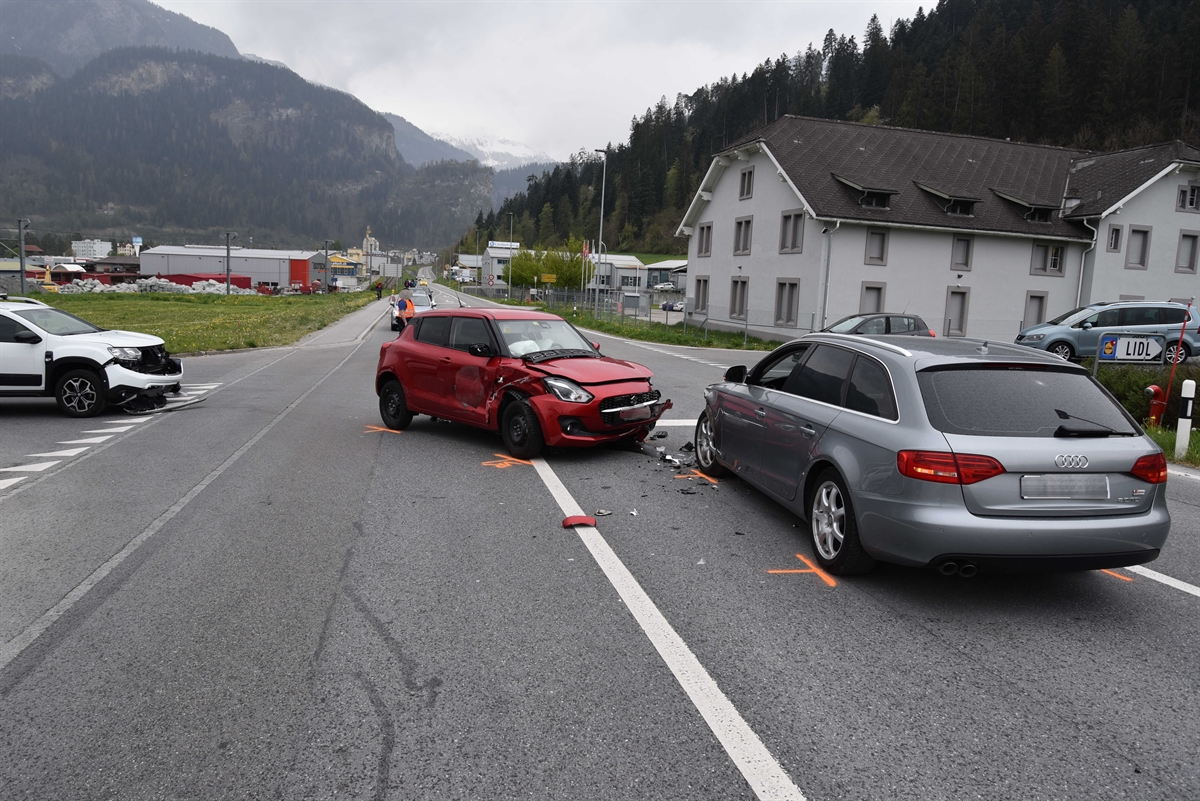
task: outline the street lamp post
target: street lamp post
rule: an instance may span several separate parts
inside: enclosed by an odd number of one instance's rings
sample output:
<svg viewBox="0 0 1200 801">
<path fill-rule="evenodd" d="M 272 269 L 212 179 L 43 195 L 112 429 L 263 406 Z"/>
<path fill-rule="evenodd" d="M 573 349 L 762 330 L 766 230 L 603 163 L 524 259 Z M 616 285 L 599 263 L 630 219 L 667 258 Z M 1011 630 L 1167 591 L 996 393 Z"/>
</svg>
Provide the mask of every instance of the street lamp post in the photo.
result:
<svg viewBox="0 0 1200 801">
<path fill-rule="evenodd" d="M 30 223 L 29 219 L 24 219 L 18 218 L 18 239 L 20 274 L 20 291 L 22 295 L 26 295 L 26 256 L 24 240 L 25 232 L 28 228 Z"/>
<path fill-rule="evenodd" d="M 600 290 L 599 281 L 600 253 L 604 247 L 603 238 L 603 217 L 605 202 L 606 176 L 607 160 L 607 149 L 595 149 L 594 152 L 603 154 L 602 187 L 602 194 L 600 210 L 599 235 L 597 243 L 596 256 L 597 260 L 595 274 L 596 290 L 595 317 L 599 318 L 599 300 Z"/>
<path fill-rule="evenodd" d="M 513 265 L 513 218 L 514 214 L 510 211 L 510 236 L 508 244 L 509 253 L 508 268 L 508 281 L 506 287 L 506 297 L 511 300 L 511 288 Z"/>
<path fill-rule="evenodd" d="M 237 237 L 236 232 L 230 232 L 225 232 L 226 244 L 226 295 L 230 295 L 231 271 L 231 241 Z"/>
</svg>

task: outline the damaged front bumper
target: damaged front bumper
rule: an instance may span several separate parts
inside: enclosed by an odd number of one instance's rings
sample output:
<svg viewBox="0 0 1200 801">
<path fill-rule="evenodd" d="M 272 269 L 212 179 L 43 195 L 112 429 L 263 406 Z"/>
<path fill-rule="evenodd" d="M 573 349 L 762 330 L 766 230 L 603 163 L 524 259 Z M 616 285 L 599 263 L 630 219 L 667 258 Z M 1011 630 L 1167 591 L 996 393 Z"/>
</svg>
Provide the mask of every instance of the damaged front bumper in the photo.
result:
<svg viewBox="0 0 1200 801">
<path fill-rule="evenodd" d="M 128 404 L 141 405 L 136 399 L 147 401 L 159 407 L 165 404 L 164 396 L 168 393 L 178 392 L 183 375 L 182 365 L 179 359 L 171 358 L 157 368 L 160 372 L 143 372 L 132 369 L 116 361 L 111 362 L 104 367 L 105 378 L 108 386 L 107 397 L 109 403 L 120 406 Z"/>
</svg>

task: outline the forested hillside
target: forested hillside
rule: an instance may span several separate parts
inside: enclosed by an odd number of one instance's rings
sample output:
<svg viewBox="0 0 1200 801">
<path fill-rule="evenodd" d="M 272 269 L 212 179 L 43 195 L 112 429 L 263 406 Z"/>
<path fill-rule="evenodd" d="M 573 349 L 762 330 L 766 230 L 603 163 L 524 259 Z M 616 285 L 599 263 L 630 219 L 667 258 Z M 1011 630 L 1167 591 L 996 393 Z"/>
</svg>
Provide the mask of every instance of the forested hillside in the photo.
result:
<svg viewBox="0 0 1200 801">
<path fill-rule="evenodd" d="M 382 243 L 395 246 L 435 246 L 452 240 L 490 200 L 490 171 L 473 164 L 415 170 L 398 155 L 391 123 L 350 95 L 308 83 L 287 69 L 256 62 L 154 48 L 124 48 L 105 53 L 67 78 L 52 83 L 34 60 L 0 55 L 0 217 L 33 217 L 35 229 L 67 231 L 135 231 L 167 242 L 232 228 L 264 245 L 309 245 L 326 237 L 356 242 L 369 224 Z"/>
<path fill-rule="evenodd" d="M 787 113 L 1104 150 L 1174 139 L 1200 144 L 1200 0 L 1047 0 L 942 0 L 935 9 L 895 23 L 887 33 L 874 16 L 862 36 L 830 30 L 824 40 L 794 54 L 766 60 L 751 73 L 732 77 L 658 105 L 632 121 L 629 141 L 609 148 L 604 239 L 610 249 L 682 254 L 687 243 L 672 234 L 716 150 Z M 516 238 L 529 245 L 560 243 L 569 235 L 595 239 L 599 220 L 601 161 L 583 152 L 571 162 L 541 176 L 487 217 L 476 218 L 483 238 L 507 238 L 510 212 Z M 461 252 L 472 253 L 477 235 L 472 227 L 459 243 Z"/>
</svg>

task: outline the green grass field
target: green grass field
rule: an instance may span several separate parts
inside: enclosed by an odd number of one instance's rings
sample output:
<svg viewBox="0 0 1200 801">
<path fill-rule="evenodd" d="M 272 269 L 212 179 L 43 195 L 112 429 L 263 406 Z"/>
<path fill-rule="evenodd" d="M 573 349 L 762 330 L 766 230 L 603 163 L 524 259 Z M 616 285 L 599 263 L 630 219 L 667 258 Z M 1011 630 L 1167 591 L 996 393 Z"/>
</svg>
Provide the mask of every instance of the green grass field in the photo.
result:
<svg viewBox="0 0 1200 801">
<path fill-rule="evenodd" d="M 174 295 L 152 293 L 134 294 L 39 295 L 40 299 L 103 328 L 135 331 L 160 336 L 171 353 L 189 353 L 292 344 L 311 332 L 321 329 L 375 299 L 373 291 L 342 294 L 280 297 L 262 296 Z"/>
</svg>

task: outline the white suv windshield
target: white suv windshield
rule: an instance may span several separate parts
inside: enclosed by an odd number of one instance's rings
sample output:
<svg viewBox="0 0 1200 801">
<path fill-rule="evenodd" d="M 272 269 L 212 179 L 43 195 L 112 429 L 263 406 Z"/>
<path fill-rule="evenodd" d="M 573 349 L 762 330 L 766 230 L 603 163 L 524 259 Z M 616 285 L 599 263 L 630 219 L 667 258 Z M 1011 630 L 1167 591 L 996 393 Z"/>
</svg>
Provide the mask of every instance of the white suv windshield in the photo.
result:
<svg viewBox="0 0 1200 801">
<path fill-rule="evenodd" d="M 13 313 L 26 320 L 42 330 L 53 335 L 66 335 L 92 333 L 104 330 L 73 315 L 54 308 L 47 307 L 17 310 Z"/>
</svg>

